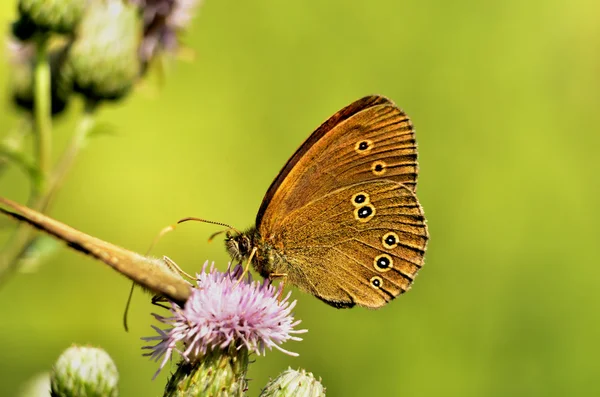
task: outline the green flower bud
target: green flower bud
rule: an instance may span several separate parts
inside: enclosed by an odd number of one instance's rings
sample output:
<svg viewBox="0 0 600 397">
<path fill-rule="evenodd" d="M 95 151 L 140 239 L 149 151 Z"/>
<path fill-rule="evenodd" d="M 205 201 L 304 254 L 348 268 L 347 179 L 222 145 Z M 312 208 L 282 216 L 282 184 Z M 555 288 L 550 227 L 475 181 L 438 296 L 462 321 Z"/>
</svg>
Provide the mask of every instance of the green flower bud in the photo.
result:
<svg viewBox="0 0 600 397">
<path fill-rule="evenodd" d="M 50 31 L 60 33 L 72 33 L 80 20 L 89 0 L 19 0 L 19 11 L 22 17 L 30 21 L 41 31 Z"/>
<path fill-rule="evenodd" d="M 118 391 L 117 387 L 118 379 L 118 372 L 116 366 L 109 355 L 103 350 L 99 348 L 80 346 L 72 346 L 63 352 L 54 365 L 51 375 L 51 397 L 73 397 L 77 396 L 94 397 L 114 397 L 118 396 Z"/>
<path fill-rule="evenodd" d="M 315 379 L 312 373 L 308 373 L 303 370 L 296 371 L 289 368 L 277 377 L 269 382 L 265 388 L 262 391 L 259 397 L 325 397 L 325 390 L 319 380 Z"/>
<path fill-rule="evenodd" d="M 244 348 L 238 349 L 234 347 L 227 350 L 216 349 L 208 352 L 205 356 L 192 362 L 182 360 L 178 366 L 177 370 L 168 381 L 164 395 L 166 397 L 226 397 L 243 396 L 247 385 L 245 377 L 248 364 L 248 350 Z"/>
<path fill-rule="evenodd" d="M 139 75 L 140 69 L 140 63 L 138 57 L 138 50 L 141 37 L 141 26 L 137 8 L 128 3 L 121 0 L 103 0 L 90 3 L 79 26 L 77 34 L 67 58 L 66 71 L 71 76 L 75 90 L 94 100 L 104 100 L 118 99 L 127 93 Z"/>
</svg>

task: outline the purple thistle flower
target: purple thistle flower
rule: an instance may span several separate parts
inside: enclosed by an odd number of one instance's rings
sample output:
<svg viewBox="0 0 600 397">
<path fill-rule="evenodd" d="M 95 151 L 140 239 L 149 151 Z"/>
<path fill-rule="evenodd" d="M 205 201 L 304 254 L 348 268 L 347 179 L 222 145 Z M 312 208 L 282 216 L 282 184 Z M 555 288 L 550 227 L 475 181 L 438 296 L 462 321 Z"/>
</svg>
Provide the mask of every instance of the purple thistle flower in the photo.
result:
<svg viewBox="0 0 600 397">
<path fill-rule="evenodd" d="M 159 52 L 164 50 L 173 52 L 178 46 L 178 33 L 188 25 L 193 15 L 194 10 L 202 0 L 128 0 L 133 4 L 137 5 L 141 10 L 144 23 L 144 34 L 140 50 L 140 56 L 143 62 L 147 62 Z"/>
<path fill-rule="evenodd" d="M 142 338 L 146 341 L 159 341 L 156 345 L 142 347 L 152 351 L 146 355 L 157 361 L 164 356 L 156 376 L 176 350 L 188 363 L 204 356 L 207 352 L 219 349 L 225 350 L 232 347 L 238 350 L 245 347 L 251 352 L 261 355 L 274 348 L 293 356 L 298 355 L 279 346 L 288 340 L 303 340 L 295 335 L 308 331 L 293 329 L 301 322 L 293 317 L 291 312 L 297 301 L 289 301 L 290 293 L 279 301 L 282 285 L 278 288 L 270 284 L 269 280 L 253 281 L 250 274 L 247 279 L 240 280 L 243 270 L 240 265 L 223 273 L 211 266 L 207 273 L 207 261 L 201 273 L 197 274 L 197 286 L 183 309 L 172 302 L 170 310 L 174 316 L 164 317 L 157 314 L 152 315 L 161 322 L 173 326 L 164 330 L 152 326 L 160 335 Z M 183 342 L 184 351 L 177 348 L 178 342 Z"/>
</svg>

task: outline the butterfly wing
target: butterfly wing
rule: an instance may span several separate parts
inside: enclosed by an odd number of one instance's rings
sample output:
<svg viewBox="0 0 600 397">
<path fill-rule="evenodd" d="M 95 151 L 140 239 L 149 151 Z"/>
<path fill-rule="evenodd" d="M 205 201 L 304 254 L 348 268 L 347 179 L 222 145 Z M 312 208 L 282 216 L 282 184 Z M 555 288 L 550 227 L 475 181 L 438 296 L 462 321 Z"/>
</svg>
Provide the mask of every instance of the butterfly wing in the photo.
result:
<svg viewBox="0 0 600 397">
<path fill-rule="evenodd" d="M 416 189 L 418 169 L 417 158 L 417 147 L 412 124 L 406 114 L 385 97 L 379 96 L 369 96 L 356 101 L 339 111 L 320 126 L 300 147 L 283 168 L 266 193 L 257 216 L 256 225 L 261 232 L 276 230 L 281 223 L 283 216 L 297 209 L 337 188 L 365 181 L 387 179 L 403 184 L 413 191 Z"/>
<path fill-rule="evenodd" d="M 422 209 L 414 193 L 407 186 L 389 180 L 363 182 L 342 187 L 286 215 L 281 224 L 273 233 L 272 241 L 281 243 L 279 267 L 275 272 L 288 274 L 288 281 L 336 307 L 350 307 L 356 304 L 367 307 L 376 308 L 382 306 L 398 295 L 408 290 L 423 262 L 428 237 L 428 233 Z"/>
</svg>

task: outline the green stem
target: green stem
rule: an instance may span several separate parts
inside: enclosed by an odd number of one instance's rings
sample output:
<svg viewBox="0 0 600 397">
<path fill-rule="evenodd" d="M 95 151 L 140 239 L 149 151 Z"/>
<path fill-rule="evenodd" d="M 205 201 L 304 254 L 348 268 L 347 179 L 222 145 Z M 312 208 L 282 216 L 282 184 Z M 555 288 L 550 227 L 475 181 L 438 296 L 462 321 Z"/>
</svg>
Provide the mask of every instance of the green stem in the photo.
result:
<svg viewBox="0 0 600 397">
<path fill-rule="evenodd" d="M 26 117 L 11 131 L 7 135 L 0 143 L 0 178 L 10 164 L 15 164 L 23 168 L 30 178 L 32 180 L 37 177 L 37 168 L 33 162 L 23 154 L 23 146 L 26 136 L 31 133 L 31 122 L 29 117 Z"/>
<path fill-rule="evenodd" d="M 36 146 L 36 156 L 38 161 L 39 175 L 40 179 L 32 181 L 33 185 L 34 197 L 43 195 L 45 191 L 51 167 L 52 139 L 51 90 L 51 75 L 50 66 L 48 58 L 48 39 L 46 35 L 40 35 L 36 47 L 37 51 L 34 69 L 34 113 L 35 131 L 37 135 L 35 140 Z"/>
<path fill-rule="evenodd" d="M 30 208 L 45 213 L 65 179 L 68 172 L 74 163 L 77 156 L 85 144 L 88 135 L 94 126 L 95 122 L 94 114 L 96 107 L 96 102 L 90 102 L 86 104 L 84 113 L 76 128 L 70 143 L 65 151 L 58 164 L 48 179 L 47 187 L 44 195 L 35 195 L 29 205 Z M 16 269 L 20 259 L 34 239 L 34 229 L 27 224 L 21 223 L 17 228 L 12 236 L 0 252 L 0 284 L 4 283 L 12 272 Z"/>
<path fill-rule="evenodd" d="M 94 128 L 96 120 L 95 113 L 98 103 L 94 101 L 88 100 L 85 105 L 84 112 L 76 128 L 73 136 L 67 148 L 51 176 L 45 204 L 40 210 L 42 212 L 46 210 L 64 182 L 67 174 L 76 160 L 77 156 L 86 144 L 89 133 Z"/>
</svg>

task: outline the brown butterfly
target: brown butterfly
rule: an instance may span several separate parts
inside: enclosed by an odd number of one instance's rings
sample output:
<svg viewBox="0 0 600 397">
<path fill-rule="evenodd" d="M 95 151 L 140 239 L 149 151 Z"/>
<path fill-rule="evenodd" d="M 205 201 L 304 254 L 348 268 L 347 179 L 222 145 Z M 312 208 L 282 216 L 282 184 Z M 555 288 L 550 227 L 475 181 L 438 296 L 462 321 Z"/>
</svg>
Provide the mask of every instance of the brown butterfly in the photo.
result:
<svg viewBox="0 0 600 397">
<path fill-rule="evenodd" d="M 419 269 L 423 266 L 426 247 L 429 236 L 422 208 L 415 194 L 418 173 L 417 150 L 413 126 L 404 112 L 388 99 L 381 96 L 368 96 L 348 105 L 324 122 L 300 147 L 285 165 L 267 191 L 257 215 L 256 226 L 243 233 L 227 232 L 226 248 L 235 261 L 249 261 L 263 277 L 273 278 L 282 276 L 290 283 L 333 306 L 343 308 L 358 305 L 377 309 L 409 289 Z"/>
<path fill-rule="evenodd" d="M 234 260 L 249 260 L 263 277 L 286 276 L 286 281 L 336 307 L 351 307 L 355 305 L 378 308 L 409 288 L 423 262 L 428 236 L 423 211 L 415 195 L 417 176 L 417 151 L 412 124 L 406 115 L 389 100 L 380 96 L 369 96 L 350 104 L 322 124 L 301 146 L 287 163 L 269 188 L 257 215 L 256 226 L 244 233 L 227 234 L 226 247 Z M 0 211 L 36 227 L 66 242 L 70 247 L 103 261 L 145 288 L 181 304 L 191 295 L 191 285 L 183 280 L 167 258 L 160 260 L 145 257 L 81 232 L 29 208 L 0 197 Z"/>
</svg>

